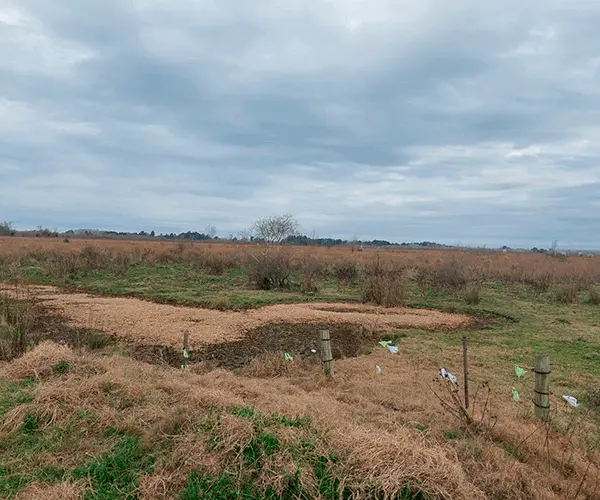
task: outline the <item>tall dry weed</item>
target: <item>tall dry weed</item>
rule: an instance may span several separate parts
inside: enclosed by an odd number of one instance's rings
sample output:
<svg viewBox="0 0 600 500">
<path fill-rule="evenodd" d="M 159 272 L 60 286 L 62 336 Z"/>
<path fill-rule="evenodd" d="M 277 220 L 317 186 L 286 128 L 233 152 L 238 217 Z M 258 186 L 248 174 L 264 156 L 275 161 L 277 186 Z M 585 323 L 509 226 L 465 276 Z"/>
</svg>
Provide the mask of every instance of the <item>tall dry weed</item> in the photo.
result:
<svg viewBox="0 0 600 500">
<path fill-rule="evenodd" d="M 290 287 L 290 281 L 293 269 L 289 255 L 279 248 L 275 248 L 256 255 L 252 255 L 249 265 L 248 274 L 250 282 L 259 289 L 264 290 L 270 290 Z"/>
<path fill-rule="evenodd" d="M 34 329 L 36 322 L 39 321 L 39 312 L 30 295 L 27 289 L 16 286 L 13 294 L 6 290 L 0 290 L 0 360 L 9 360 L 21 356 L 26 350 L 37 342 L 37 338 Z"/>
<path fill-rule="evenodd" d="M 378 258 L 365 265 L 362 272 L 361 295 L 362 301 L 366 303 L 370 303 L 387 307 L 398 307 L 405 304 L 407 297 L 407 285 L 403 267 L 391 265 L 383 262 Z"/>
<path fill-rule="evenodd" d="M 343 285 L 350 286 L 356 283 L 359 277 L 358 269 L 356 262 L 348 259 L 345 259 L 338 262 L 333 263 L 332 268 L 333 274 L 336 280 Z"/>
</svg>

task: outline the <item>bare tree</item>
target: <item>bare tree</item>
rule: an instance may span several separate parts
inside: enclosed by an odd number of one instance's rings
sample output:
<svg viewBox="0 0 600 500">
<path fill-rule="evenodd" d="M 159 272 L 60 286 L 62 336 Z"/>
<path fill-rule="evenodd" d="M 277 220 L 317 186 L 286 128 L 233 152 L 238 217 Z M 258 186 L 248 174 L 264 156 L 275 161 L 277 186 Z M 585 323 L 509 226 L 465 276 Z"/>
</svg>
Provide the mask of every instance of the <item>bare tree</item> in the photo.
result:
<svg viewBox="0 0 600 500">
<path fill-rule="evenodd" d="M 273 216 L 261 218 L 255 222 L 252 228 L 252 231 L 256 237 L 269 243 L 281 244 L 287 237 L 296 235 L 298 231 L 298 222 L 292 214 L 289 213 L 278 216 Z"/>
<path fill-rule="evenodd" d="M 15 233 L 15 229 L 12 224 L 11 222 L 0 222 L 0 236 L 13 236 Z"/>
<path fill-rule="evenodd" d="M 207 225 L 205 229 L 205 233 L 212 239 L 214 239 L 217 235 L 217 228 L 213 225 L 209 225 L 211 224 Z"/>
</svg>

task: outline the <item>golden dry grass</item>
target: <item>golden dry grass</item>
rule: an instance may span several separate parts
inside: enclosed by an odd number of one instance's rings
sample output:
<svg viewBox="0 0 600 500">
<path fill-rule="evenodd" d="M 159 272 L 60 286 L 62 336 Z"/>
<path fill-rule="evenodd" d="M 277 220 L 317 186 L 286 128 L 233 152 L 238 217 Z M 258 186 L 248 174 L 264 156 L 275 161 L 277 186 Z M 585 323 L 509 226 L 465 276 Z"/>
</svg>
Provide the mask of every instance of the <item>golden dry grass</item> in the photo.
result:
<svg viewBox="0 0 600 500">
<path fill-rule="evenodd" d="M 19 500 L 76 500 L 82 497 L 82 489 L 77 484 L 63 483 L 52 485 L 33 483 L 15 497 Z"/>
<path fill-rule="evenodd" d="M 600 256 L 570 256 L 566 259 L 558 259 L 546 254 L 524 253 L 507 253 L 479 250 L 442 250 L 394 248 L 388 249 L 366 248 L 361 252 L 356 252 L 348 247 L 315 247 L 287 246 L 283 249 L 298 265 L 304 261 L 328 263 L 351 261 L 359 263 L 371 262 L 378 255 L 382 260 L 409 268 L 437 268 L 455 260 L 470 276 L 519 280 L 559 279 L 575 281 L 600 282 Z M 226 256 L 245 257 L 263 252 L 266 246 L 244 243 L 192 242 L 96 239 L 73 239 L 65 244 L 62 239 L 13 237 L 0 237 L 0 258 L 17 260 L 26 255 L 79 255 L 83 249 L 91 247 L 101 252 L 107 251 L 133 261 L 144 259 L 156 262 L 168 256 L 180 260 L 190 259 L 208 253 Z"/>
<path fill-rule="evenodd" d="M 148 365 L 120 357 L 103 358 L 66 352 L 63 347 L 47 343 L 31 352 L 27 362 L 17 360 L 0 366 L 0 377 L 39 376 L 42 370 L 29 364 L 33 358 L 52 365 L 68 356 L 72 368 L 67 376 L 45 375 L 35 391 L 33 401 L 11 409 L 0 420 L 2 434 L 18 427 L 27 412 L 36 411 L 46 426 L 65 427 L 76 411 L 93 413 L 97 418 L 91 432 L 113 426 L 142 436 L 149 445 L 168 439 L 174 444 L 139 486 L 144 498 L 166 498 L 194 469 L 215 472 L 226 469 L 240 472 L 243 462 L 239 450 L 251 441 L 256 431 L 245 418 L 225 411 L 208 433 L 218 444 L 207 453 L 206 437 L 192 438 L 201 421 L 206 429 L 207 413 L 235 407 L 252 408 L 264 414 L 276 413 L 287 417 L 310 416 L 313 427 L 324 431 L 317 443 L 318 452 L 326 454 L 331 448 L 340 456 L 336 473 L 358 498 L 370 498 L 375 487 L 388 496 L 400 492 L 408 480 L 416 481 L 431 498 L 464 499 L 572 499 L 579 488 L 579 498 L 598 498 L 600 455 L 585 444 L 585 425 L 567 432 L 559 426 L 570 422 L 574 413 L 562 406 L 554 426 L 546 427 L 525 414 L 525 403 L 512 403 L 508 386 L 500 379 L 491 381 L 493 397 L 485 414 L 498 420 L 491 431 L 470 433 L 443 410 L 431 390 L 444 391 L 434 381 L 437 369 L 424 358 L 412 360 L 401 352 L 395 357 L 382 348 L 370 355 L 337 362 L 335 379 L 324 379 L 318 366 L 293 368 L 276 380 L 237 375 L 221 370 L 198 374 Z M 283 451 L 271 456 L 254 482 L 263 486 L 296 466 L 292 456 Z M 299 443 L 310 430 L 301 427 L 277 430 L 280 443 Z M 302 480 L 309 486 L 314 479 L 308 470 Z M 474 368 L 474 383 L 486 375 Z M 458 439 L 447 439 L 448 431 L 460 433 Z M 381 376 L 375 373 L 376 363 L 383 368 Z M 481 415 L 481 400 L 474 416 Z M 555 398 L 552 405 L 561 407 Z"/>
</svg>

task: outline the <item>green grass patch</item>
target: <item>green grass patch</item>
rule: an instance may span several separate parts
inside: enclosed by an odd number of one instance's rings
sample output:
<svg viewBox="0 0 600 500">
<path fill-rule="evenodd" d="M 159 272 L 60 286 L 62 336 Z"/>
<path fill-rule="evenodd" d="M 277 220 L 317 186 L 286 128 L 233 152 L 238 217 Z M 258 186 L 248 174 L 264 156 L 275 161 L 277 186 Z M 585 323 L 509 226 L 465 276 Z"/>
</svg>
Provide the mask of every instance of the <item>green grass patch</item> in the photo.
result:
<svg viewBox="0 0 600 500">
<path fill-rule="evenodd" d="M 140 476 L 151 471 L 154 465 L 155 457 L 141 446 L 139 439 L 131 436 L 124 436 L 117 443 L 110 452 L 93 459 L 75 469 L 72 474 L 73 479 L 85 479 L 91 484 L 92 490 L 87 492 L 84 498 L 90 500 L 99 500 L 119 498 L 127 499 L 136 497 L 131 493 L 137 488 Z"/>
<path fill-rule="evenodd" d="M 12 408 L 19 405 L 31 402 L 33 398 L 33 388 L 37 385 L 35 381 L 28 379 L 18 382 L 13 382 L 6 380 L 0 379 L 0 417 L 1 417 Z"/>
</svg>

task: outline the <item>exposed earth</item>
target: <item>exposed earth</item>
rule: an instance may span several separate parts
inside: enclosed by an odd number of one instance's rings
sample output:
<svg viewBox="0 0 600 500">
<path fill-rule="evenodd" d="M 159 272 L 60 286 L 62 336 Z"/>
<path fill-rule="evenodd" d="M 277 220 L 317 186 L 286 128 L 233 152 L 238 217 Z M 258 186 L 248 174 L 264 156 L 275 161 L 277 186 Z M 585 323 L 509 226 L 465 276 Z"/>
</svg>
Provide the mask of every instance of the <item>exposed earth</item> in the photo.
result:
<svg viewBox="0 0 600 500">
<path fill-rule="evenodd" d="M 51 286 L 30 286 L 28 290 L 29 297 L 42 307 L 49 317 L 41 336 L 70 343 L 82 343 L 82 336 L 88 336 L 83 342 L 100 346 L 107 343 L 125 343 L 134 357 L 154 362 L 162 362 L 177 366 L 183 361 L 181 352 L 184 330 L 189 333 L 190 362 L 209 361 L 226 368 L 240 368 L 261 354 L 270 351 L 288 352 L 306 359 L 319 358 L 318 331 L 326 327 L 331 331 L 334 358 L 359 356 L 369 346 L 373 346 L 376 335 L 385 332 L 413 329 L 436 331 L 447 331 L 470 328 L 475 321 L 470 316 L 430 310 L 403 308 L 388 309 L 360 304 L 338 304 L 314 303 L 275 305 L 247 311 L 227 311 L 160 304 L 133 298 L 101 297 L 84 293 L 68 293 Z M 4 287 L 4 293 L 14 294 L 14 288 Z M 103 337 L 99 338 L 97 332 L 101 332 Z"/>
</svg>

